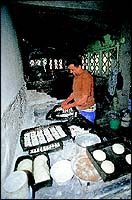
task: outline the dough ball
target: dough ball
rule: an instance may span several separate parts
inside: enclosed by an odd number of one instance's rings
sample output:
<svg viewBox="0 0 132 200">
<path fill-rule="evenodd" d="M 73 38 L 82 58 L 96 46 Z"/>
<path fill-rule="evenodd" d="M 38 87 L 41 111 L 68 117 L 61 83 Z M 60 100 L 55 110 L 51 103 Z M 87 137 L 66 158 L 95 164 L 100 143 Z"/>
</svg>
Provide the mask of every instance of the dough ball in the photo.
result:
<svg viewBox="0 0 132 200">
<path fill-rule="evenodd" d="M 125 157 L 127 163 L 131 165 L 131 154 L 127 154 Z"/>
<path fill-rule="evenodd" d="M 93 152 L 93 156 L 96 160 L 101 161 L 105 160 L 106 159 L 106 155 L 105 152 L 104 152 L 101 150 L 96 150 L 94 151 Z"/>
<path fill-rule="evenodd" d="M 114 172 L 115 170 L 114 164 L 110 161 L 108 160 L 106 160 L 101 163 L 101 167 L 105 173 L 110 174 Z"/>
<path fill-rule="evenodd" d="M 125 150 L 124 146 L 122 144 L 116 143 L 112 145 L 112 149 L 114 153 L 119 154 L 123 154 Z"/>
</svg>

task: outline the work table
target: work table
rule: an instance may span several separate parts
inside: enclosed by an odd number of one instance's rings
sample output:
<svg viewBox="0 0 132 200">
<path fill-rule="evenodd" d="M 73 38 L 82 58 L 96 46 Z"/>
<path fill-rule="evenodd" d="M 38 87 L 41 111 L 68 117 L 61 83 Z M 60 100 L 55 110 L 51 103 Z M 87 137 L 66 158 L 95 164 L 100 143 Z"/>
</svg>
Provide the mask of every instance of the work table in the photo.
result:
<svg viewBox="0 0 132 200">
<path fill-rule="evenodd" d="M 78 178 L 75 176 L 69 181 L 66 184 L 62 185 L 58 185 L 53 179 L 53 183 L 51 187 L 46 187 L 42 188 L 35 192 L 35 199 L 116 199 L 131 199 L 131 175 L 130 173 L 128 174 L 113 180 L 104 182 L 102 179 L 96 182 L 88 182 L 87 185 L 80 182 Z M 51 162 L 51 165 L 57 161 L 62 159 L 66 159 L 71 160 L 75 155 L 76 154 L 75 145 L 72 141 L 66 141 L 63 149 L 53 153 L 49 154 Z"/>
<path fill-rule="evenodd" d="M 109 181 L 104 182 L 102 179 L 96 182 L 91 182 L 86 185 L 81 184 L 77 177 L 75 176 L 66 184 L 60 186 L 53 180 L 52 186 L 47 187 L 43 187 L 37 191 L 35 193 L 35 199 L 116 199 L 121 199 L 119 198 L 126 199 L 131 199 L 131 175 L 129 172 L 128 174 L 116 179 Z M 46 125 L 52 123 L 52 121 L 48 120 L 46 120 L 46 113 L 56 104 L 61 101 L 56 100 L 55 98 L 51 98 L 45 94 L 43 94 L 37 93 L 33 91 L 29 91 L 29 95 L 30 99 L 29 99 L 27 111 L 25 114 L 24 122 L 23 125 L 23 129 L 34 127 L 41 125 Z M 76 145 L 72 139 L 63 142 L 63 149 L 61 149 L 57 151 L 49 153 L 50 162 L 50 166 L 51 166 L 57 161 L 64 159 L 72 160 L 73 157 L 76 156 Z M 14 169 L 15 162 L 17 157 L 18 157 L 28 153 L 23 151 L 20 145 L 20 141 L 19 139 L 18 144 L 18 145 L 16 149 L 16 153 L 14 157 L 13 168 Z"/>
</svg>

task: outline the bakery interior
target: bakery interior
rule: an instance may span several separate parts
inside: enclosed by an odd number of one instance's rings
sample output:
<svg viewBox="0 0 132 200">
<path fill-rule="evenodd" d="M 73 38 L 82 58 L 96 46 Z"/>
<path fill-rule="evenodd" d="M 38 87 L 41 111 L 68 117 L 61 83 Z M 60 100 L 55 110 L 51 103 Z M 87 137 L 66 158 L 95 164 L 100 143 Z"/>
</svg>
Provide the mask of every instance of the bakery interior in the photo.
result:
<svg viewBox="0 0 132 200">
<path fill-rule="evenodd" d="M 1 199 L 115 199 L 131 199 L 131 175 L 130 171 L 131 163 L 131 96 L 131 23 L 130 19 L 131 7 L 131 1 L 129 0 L 119 2 L 113 1 L 45 1 L 12 0 L 12 1 L 3 1 L 1 8 Z M 65 112 L 60 109 L 60 103 L 67 98 L 71 91 L 73 77 L 70 73 L 66 64 L 67 59 L 79 55 L 82 59 L 82 64 L 83 68 L 91 72 L 94 78 L 94 82 L 96 106 L 96 119 L 94 125 L 80 116 L 75 109 Z M 48 130 L 54 128 L 62 134 L 59 140 L 56 137 L 53 142 L 41 143 L 25 146 L 25 135 L 29 133 L 35 133 L 46 130 Z M 94 156 L 93 152 L 98 149 L 105 152 L 105 158 L 115 164 L 112 172 L 103 170 L 103 160 L 96 160 Z M 121 145 L 123 152 L 112 153 L 114 144 Z M 57 177 L 57 172 L 53 171 L 55 164 L 59 164 L 61 160 L 63 166 L 59 165 L 59 177 Z M 45 162 L 46 168 L 41 171 L 40 162 Z M 78 176 L 76 168 L 78 164 L 81 171 Z M 43 175 L 45 172 L 48 177 L 46 180 Z M 28 168 L 30 164 L 32 168 L 31 172 Z M 27 165 L 21 164 L 24 160 Z M 126 158 L 127 154 L 130 156 L 128 160 Z M 80 163 L 82 158 L 84 166 Z M 14 177 L 17 176 L 17 183 Z M 50 130 L 51 135 L 54 133 Z M 17 184 L 19 180 L 21 184 Z"/>
</svg>

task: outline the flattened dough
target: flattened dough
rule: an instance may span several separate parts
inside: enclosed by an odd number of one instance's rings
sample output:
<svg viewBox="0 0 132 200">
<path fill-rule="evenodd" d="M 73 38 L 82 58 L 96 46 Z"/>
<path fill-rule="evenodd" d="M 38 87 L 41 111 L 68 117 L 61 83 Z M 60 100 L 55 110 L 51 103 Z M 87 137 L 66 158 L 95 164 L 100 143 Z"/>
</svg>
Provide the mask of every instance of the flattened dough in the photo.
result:
<svg viewBox="0 0 132 200">
<path fill-rule="evenodd" d="M 125 150 L 124 146 L 122 144 L 116 143 L 112 145 L 112 149 L 114 153 L 119 154 L 123 154 Z"/>
<path fill-rule="evenodd" d="M 106 160 L 101 163 L 101 167 L 105 173 L 110 174 L 114 172 L 115 170 L 114 164 L 110 161 L 108 160 Z"/>
<path fill-rule="evenodd" d="M 127 154 L 125 157 L 127 163 L 131 165 L 131 154 Z"/>
<path fill-rule="evenodd" d="M 106 155 L 104 151 L 103 153 L 103 151 L 98 149 L 98 150 L 93 151 L 93 156 L 96 160 L 101 161 L 105 160 L 106 159 Z"/>
</svg>

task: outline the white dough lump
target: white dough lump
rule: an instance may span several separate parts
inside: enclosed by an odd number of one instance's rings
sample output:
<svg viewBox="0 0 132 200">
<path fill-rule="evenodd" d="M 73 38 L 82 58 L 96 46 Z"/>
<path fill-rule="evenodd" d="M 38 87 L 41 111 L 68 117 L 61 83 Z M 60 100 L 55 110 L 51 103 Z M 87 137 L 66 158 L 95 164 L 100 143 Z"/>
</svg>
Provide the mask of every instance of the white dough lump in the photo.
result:
<svg viewBox="0 0 132 200">
<path fill-rule="evenodd" d="M 116 143 L 112 145 L 112 149 L 114 153 L 119 154 L 123 154 L 125 150 L 124 146 L 122 144 Z"/>
<path fill-rule="evenodd" d="M 110 174 L 114 172 L 115 170 L 114 164 L 110 161 L 108 160 L 106 160 L 101 163 L 101 167 L 105 173 Z"/>
<path fill-rule="evenodd" d="M 131 154 L 127 154 L 125 157 L 126 162 L 131 165 Z"/>
<path fill-rule="evenodd" d="M 47 163 L 48 159 L 45 155 L 41 155 L 37 156 L 34 160 L 34 175 L 35 183 L 39 183 L 47 180 L 51 180 L 50 179 L 49 167 Z"/>
<path fill-rule="evenodd" d="M 96 160 L 101 161 L 105 160 L 106 159 L 106 155 L 105 152 L 104 152 L 101 150 L 96 150 L 94 151 L 93 152 L 93 156 Z"/>
</svg>

